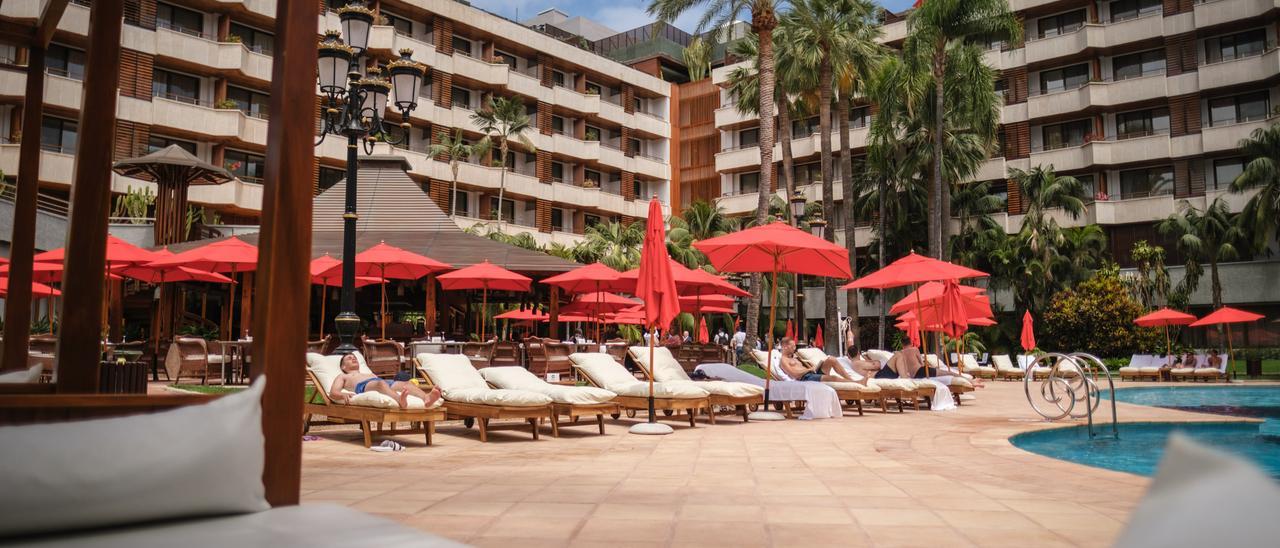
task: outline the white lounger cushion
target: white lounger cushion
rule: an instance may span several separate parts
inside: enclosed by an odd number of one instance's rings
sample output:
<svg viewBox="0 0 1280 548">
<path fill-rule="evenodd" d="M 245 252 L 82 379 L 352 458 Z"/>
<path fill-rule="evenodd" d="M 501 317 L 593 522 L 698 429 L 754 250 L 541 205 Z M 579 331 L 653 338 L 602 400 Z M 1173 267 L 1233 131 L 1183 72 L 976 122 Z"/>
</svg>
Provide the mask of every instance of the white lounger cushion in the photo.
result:
<svg viewBox="0 0 1280 548">
<path fill-rule="evenodd" d="M 996 368 L 979 365 L 975 355 L 971 354 L 963 354 L 960 358 L 962 369 L 967 372 L 974 371 L 995 371 Z"/>
<path fill-rule="evenodd" d="M 324 394 L 329 394 L 334 381 L 341 374 L 340 363 L 342 356 L 338 355 L 327 356 L 316 353 L 306 353 L 308 367 L 315 375 L 320 384 L 316 390 L 323 390 Z M 399 404 L 397 400 L 383 393 L 372 391 L 356 394 L 352 391 L 344 389 L 343 392 L 352 396 L 346 404 L 385 409 L 400 409 Z M 407 400 L 409 410 L 426 408 L 425 401 L 415 396 L 410 396 Z M 360 352 L 355 352 L 361 373 L 372 374 Z M 431 408 L 438 407 L 443 403 L 438 399 Z"/>
<path fill-rule="evenodd" d="M 93 420 L 0 427 L 0 460 L 6 468 L 0 475 L 0 492 L 5 495 L 4 511 L 0 513 L 0 537 L 126 524 L 148 521 L 268 510 L 262 476 L 264 465 L 261 400 L 266 380 L 261 376 L 247 389 L 205 403 L 155 413 Z M 176 538 L 174 545 L 189 544 Z"/>
<path fill-rule="evenodd" d="M 653 353 L 656 364 L 656 371 L 649 368 L 649 346 L 633 346 L 628 349 L 631 356 L 639 366 L 647 372 L 653 371 L 655 381 L 665 384 L 682 383 L 696 383 L 695 386 L 715 395 L 733 397 L 748 397 L 759 396 L 763 394 L 763 387 L 738 382 L 718 381 L 693 381 L 682 368 L 667 347 L 653 347 Z"/>
<path fill-rule="evenodd" d="M 868 385 L 885 390 L 902 390 L 911 391 L 917 389 L 917 384 L 911 379 L 879 379 L 873 378 L 868 380 Z"/>
<path fill-rule="evenodd" d="M 636 378 L 607 354 L 595 353 L 574 353 L 569 356 L 574 365 L 597 384 L 619 396 L 638 397 L 647 397 L 649 393 L 649 383 Z M 697 383 L 674 383 L 654 382 L 654 397 L 668 399 L 699 399 L 709 397 L 709 392 L 699 387 Z"/>
<path fill-rule="evenodd" d="M 520 390 L 542 394 L 551 398 L 554 403 L 589 405 L 609 402 L 616 397 L 614 393 L 604 389 L 593 387 L 557 385 L 548 383 L 522 367 L 516 366 L 484 367 L 478 372 L 486 381 L 500 389 Z"/>
<path fill-rule="evenodd" d="M 0 374 L 0 384 L 30 384 L 38 382 L 43 366 L 38 363 L 26 369 L 2 374 Z"/>
<path fill-rule="evenodd" d="M 854 382 L 834 381 L 826 381 L 822 383 L 838 391 L 854 391 L 866 393 L 877 393 L 881 391 L 880 386 L 870 383 L 866 385 Z M 816 348 L 805 348 L 797 351 L 797 357 L 808 366 L 814 367 L 826 360 L 828 356 L 823 350 Z M 853 370 L 849 363 L 842 362 L 841 366 L 848 373 L 858 378 L 864 377 L 858 372 Z"/>
<path fill-rule="evenodd" d="M 548 396 L 540 393 L 524 390 L 492 389 L 471 363 L 467 356 L 459 354 L 432 354 L 422 353 L 417 356 L 417 360 L 434 385 L 439 387 L 445 401 L 481 405 L 516 407 L 535 407 L 548 405 L 553 400 Z"/>
<path fill-rule="evenodd" d="M 994 355 L 992 358 L 992 362 L 999 371 L 1022 371 L 1022 368 L 1015 367 L 1011 359 L 1008 355 Z"/>
</svg>

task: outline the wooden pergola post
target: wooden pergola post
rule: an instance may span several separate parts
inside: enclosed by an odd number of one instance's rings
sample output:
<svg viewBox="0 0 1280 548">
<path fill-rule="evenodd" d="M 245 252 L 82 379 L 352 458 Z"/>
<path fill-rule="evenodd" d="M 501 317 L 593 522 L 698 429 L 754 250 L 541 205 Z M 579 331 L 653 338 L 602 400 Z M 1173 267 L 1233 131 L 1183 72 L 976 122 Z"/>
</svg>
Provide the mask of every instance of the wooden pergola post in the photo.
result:
<svg viewBox="0 0 1280 548">
<path fill-rule="evenodd" d="M 101 328 L 101 315 L 84 313 L 88 310 L 98 310 L 102 303 L 109 207 L 111 199 L 112 159 L 122 28 L 123 0 L 98 0 L 91 7 L 83 98 L 78 127 L 79 136 L 70 203 L 61 317 L 62 326 L 58 333 L 56 365 L 59 393 L 94 393 L 98 392 Z"/>
<path fill-rule="evenodd" d="M 315 27 L 319 11 L 318 2 L 279 2 L 275 21 L 276 43 L 272 73 L 266 167 L 262 215 L 256 283 L 259 293 L 253 319 L 255 373 L 266 375 L 268 382 L 262 401 L 265 454 L 264 483 L 268 502 L 274 506 L 298 504 L 300 495 L 302 416 L 307 324 L 296 319 L 307 316 L 309 305 L 309 271 L 312 220 L 311 213 L 314 146 L 310 132 L 298 132 L 298 128 L 314 128 L 317 102 L 296 98 L 314 96 L 317 65 L 317 39 Z"/>
</svg>

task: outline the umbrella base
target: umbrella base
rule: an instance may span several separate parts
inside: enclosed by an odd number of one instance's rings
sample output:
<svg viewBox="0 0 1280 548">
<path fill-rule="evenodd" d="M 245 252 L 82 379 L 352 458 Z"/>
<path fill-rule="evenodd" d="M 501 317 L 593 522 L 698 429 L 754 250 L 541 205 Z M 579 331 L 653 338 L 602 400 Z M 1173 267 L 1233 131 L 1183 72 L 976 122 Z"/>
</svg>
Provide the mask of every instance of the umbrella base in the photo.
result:
<svg viewBox="0 0 1280 548">
<path fill-rule="evenodd" d="M 752 421 L 780 421 L 785 420 L 784 415 L 780 413 L 771 411 L 755 411 L 748 414 L 748 419 Z"/>
<path fill-rule="evenodd" d="M 654 422 L 642 422 L 634 425 L 629 429 L 629 433 L 641 435 L 665 435 L 673 433 L 673 428 L 666 424 Z"/>
</svg>

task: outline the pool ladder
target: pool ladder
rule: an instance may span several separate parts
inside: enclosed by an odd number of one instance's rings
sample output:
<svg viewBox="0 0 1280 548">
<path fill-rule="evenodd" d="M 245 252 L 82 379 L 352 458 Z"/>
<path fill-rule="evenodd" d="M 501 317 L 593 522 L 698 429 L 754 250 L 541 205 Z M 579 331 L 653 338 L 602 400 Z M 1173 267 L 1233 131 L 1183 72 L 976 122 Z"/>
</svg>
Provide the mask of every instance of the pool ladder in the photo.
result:
<svg viewBox="0 0 1280 548">
<path fill-rule="evenodd" d="M 1112 437 L 1119 440 L 1114 385 L 1112 376 L 1102 360 L 1095 356 L 1084 352 L 1069 353 L 1046 353 L 1028 365 L 1024 379 L 1024 389 L 1028 402 L 1034 411 L 1048 421 L 1057 421 L 1068 417 L 1074 419 L 1087 418 L 1089 435 L 1091 439 L 1097 436 L 1094 426 L 1094 414 L 1101 403 L 1101 394 L 1097 384 L 1099 370 L 1104 375 L 1109 388 L 1112 418 L 1111 423 Z M 1056 411 L 1042 409 L 1033 397 L 1032 386 L 1035 380 L 1033 371 L 1043 363 L 1051 370 L 1040 384 L 1040 399 L 1056 407 Z M 1077 410 L 1078 403 L 1083 403 L 1083 410 Z"/>
</svg>

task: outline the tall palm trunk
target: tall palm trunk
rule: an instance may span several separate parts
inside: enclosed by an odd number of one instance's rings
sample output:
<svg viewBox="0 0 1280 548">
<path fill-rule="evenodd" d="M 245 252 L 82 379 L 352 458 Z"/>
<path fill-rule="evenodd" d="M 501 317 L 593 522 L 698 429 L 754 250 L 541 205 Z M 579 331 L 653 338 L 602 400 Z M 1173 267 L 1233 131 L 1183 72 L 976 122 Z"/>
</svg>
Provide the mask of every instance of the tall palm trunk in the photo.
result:
<svg viewBox="0 0 1280 548">
<path fill-rule="evenodd" d="M 451 167 L 452 179 L 450 201 L 450 209 L 449 213 L 451 217 L 456 217 L 456 199 L 457 197 L 456 192 L 459 168 L 459 161 L 455 158 L 451 158 Z"/>
<path fill-rule="evenodd" d="M 834 222 L 835 218 L 834 193 L 834 173 L 832 163 L 831 121 L 832 87 L 833 71 L 829 60 L 825 55 L 820 64 L 818 81 L 819 91 L 820 166 L 822 177 L 823 217 L 831 223 L 824 235 L 826 240 L 835 242 Z M 839 345 L 838 312 L 835 279 L 823 277 L 824 293 L 824 321 L 828 335 L 823 349 L 829 354 L 834 354 Z"/>
<path fill-rule="evenodd" d="M 882 270 L 885 266 L 886 243 L 885 238 L 885 226 L 887 179 L 881 174 L 878 183 L 878 268 Z M 885 349 L 887 306 L 887 300 L 882 289 L 879 294 L 878 335 L 878 348 Z"/>
<path fill-rule="evenodd" d="M 498 228 L 500 232 L 503 225 L 503 217 L 502 213 L 505 188 L 505 181 L 507 170 L 506 162 L 508 147 L 508 143 L 505 137 L 500 138 L 500 164 L 501 168 L 499 196 L 497 216 L 498 216 Z"/>
<path fill-rule="evenodd" d="M 933 138 L 933 179 L 928 198 L 928 252 L 931 257 L 939 259 L 943 258 L 944 250 L 943 234 L 944 214 L 942 207 L 942 197 L 945 190 L 943 185 L 942 156 L 944 137 L 945 120 L 943 79 L 945 67 L 945 42 L 941 42 L 935 49 L 933 64 L 935 103 L 935 114 Z"/>
<path fill-rule="evenodd" d="M 767 218 L 769 201 L 773 183 L 773 146 L 775 141 L 774 108 L 776 74 L 772 33 L 778 22 L 773 9 L 753 9 L 752 28 L 759 38 L 759 101 L 758 110 L 760 122 L 759 138 L 761 161 L 756 218 L 757 224 L 763 224 Z M 761 274 L 753 274 L 751 278 L 752 295 L 748 302 L 747 317 L 745 323 L 747 334 L 747 348 L 754 348 L 759 327 L 763 282 Z M 772 332 L 773 325 L 767 327 Z"/>
<path fill-rule="evenodd" d="M 848 93 L 840 93 L 836 101 L 840 142 L 840 171 L 842 183 L 846 248 L 848 250 L 851 272 L 857 278 L 857 245 L 855 233 L 856 214 L 854 205 L 857 193 L 853 180 L 853 169 L 849 144 L 850 136 L 849 114 L 850 110 Z M 859 347 L 859 295 L 857 290 L 849 290 L 846 294 L 846 312 L 851 321 L 853 344 Z"/>
<path fill-rule="evenodd" d="M 778 140 L 781 145 L 782 159 L 782 177 L 784 189 L 784 202 L 789 203 L 789 199 L 797 190 L 793 167 L 792 134 L 790 104 L 784 89 L 779 103 L 780 107 L 777 113 L 778 125 Z M 797 308 L 795 312 L 798 334 L 804 334 L 804 313 L 799 309 L 803 306 L 802 299 L 794 299 Z M 796 295 L 803 295 L 801 274 L 794 274 L 792 291 Z M 791 210 L 789 206 L 785 208 L 787 217 L 792 224 L 799 226 L 799 220 L 791 218 Z"/>
<path fill-rule="evenodd" d="M 1218 263 L 1218 258 L 1215 254 L 1211 259 L 1210 264 L 1212 296 L 1214 310 L 1216 310 L 1222 307 L 1222 287 L 1219 276 Z"/>
</svg>

